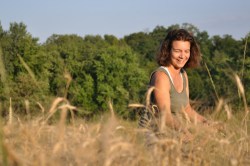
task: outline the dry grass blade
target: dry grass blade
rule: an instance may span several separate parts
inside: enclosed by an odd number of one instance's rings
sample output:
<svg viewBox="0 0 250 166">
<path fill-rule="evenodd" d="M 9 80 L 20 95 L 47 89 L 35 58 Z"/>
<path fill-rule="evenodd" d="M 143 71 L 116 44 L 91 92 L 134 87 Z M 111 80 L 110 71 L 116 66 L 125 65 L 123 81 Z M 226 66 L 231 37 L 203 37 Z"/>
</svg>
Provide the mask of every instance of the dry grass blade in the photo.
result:
<svg viewBox="0 0 250 166">
<path fill-rule="evenodd" d="M 236 74 L 235 73 L 235 77 L 237 85 L 237 86 L 239 90 L 242 95 L 245 95 L 244 88 L 242 83 L 238 75 Z"/>
<path fill-rule="evenodd" d="M 245 62 L 246 56 L 246 52 L 248 39 L 249 35 L 247 35 L 245 39 L 245 44 L 244 48 L 243 61 L 242 68 L 241 77 L 243 80 L 244 74 Z"/>
<path fill-rule="evenodd" d="M 64 97 L 66 100 L 67 96 L 69 87 L 72 80 L 72 78 L 69 72 L 67 70 L 66 72 L 65 70 L 64 77 L 67 81 L 66 87 L 65 88 Z"/>
<path fill-rule="evenodd" d="M 65 145 L 63 141 L 64 140 L 65 130 L 65 123 L 67 115 L 67 107 L 63 107 L 61 113 L 60 121 L 59 124 L 59 128 L 58 141 L 55 145 L 53 149 L 53 153 L 57 153 L 61 148 L 64 144 Z"/>
<path fill-rule="evenodd" d="M 2 48 L 0 45 L 0 71 L 1 77 L 0 77 L 2 82 L 4 83 L 6 80 L 6 73 L 3 57 Z"/>
<path fill-rule="evenodd" d="M 221 110 L 224 102 L 223 99 L 219 99 L 219 100 L 215 109 L 215 113 L 218 114 Z"/>
<path fill-rule="evenodd" d="M 69 110 L 71 114 L 71 117 L 72 121 L 74 127 L 75 125 L 74 114 L 73 109 L 75 111 L 78 109 L 76 107 L 68 104 L 65 104 L 59 107 L 58 108 L 62 110 Z"/>
<path fill-rule="evenodd" d="M 5 68 L 3 55 L 2 51 L 2 47 L 0 45 L 0 74 L 1 82 L 2 82 L 4 86 L 4 90 L 3 88 L 5 95 L 9 96 L 10 88 L 9 90 L 9 85 L 7 79 L 7 73 Z"/>
<path fill-rule="evenodd" d="M 205 67 L 208 73 L 210 80 L 212 84 L 212 86 L 214 90 L 217 100 L 219 100 L 219 96 L 216 90 L 215 85 L 212 78 L 211 74 L 206 63 L 204 62 Z"/>
<path fill-rule="evenodd" d="M 115 115 L 112 103 L 111 102 L 110 100 L 108 103 L 109 109 L 111 113 L 111 117 L 114 118 L 115 116 Z"/>
<path fill-rule="evenodd" d="M 49 113 L 54 113 L 57 106 L 60 102 L 66 101 L 65 98 L 63 98 L 59 97 L 55 99 L 50 109 L 49 108 Z"/>
<path fill-rule="evenodd" d="M 150 108 L 151 100 L 150 100 L 152 92 L 153 92 L 154 89 L 155 91 L 155 86 L 154 88 L 153 86 L 149 88 L 146 95 L 146 107 L 149 108 Z"/>
<path fill-rule="evenodd" d="M 57 153 L 63 146 L 65 151 L 66 147 L 66 145 L 64 141 L 65 131 L 65 124 L 68 110 L 76 110 L 76 107 L 72 106 L 68 104 L 65 104 L 57 108 L 61 110 L 60 119 L 58 129 L 59 127 L 58 141 L 55 145 L 53 149 L 53 153 Z M 74 120 L 73 123 L 74 124 Z M 76 125 L 72 125 L 74 126 Z M 72 118 L 73 120 L 73 117 Z"/>
<path fill-rule="evenodd" d="M 59 105 L 61 102 L 65 102 L 68 103 L 68 101 L 64 98 L 59 97 L 57 98 L 56 98 L 52 104 L 51 108 L 49 109 L 49 113 L 46 119 L 45 120 L 46 123 L 47 121 L 57 110 L 58 103 Z"/>
<path fill-rule="evenodd" d="M 45 111 L 44 107 L 40 104 L 42 103 L 36 102 L 39 107 L 40 108 L 42 113 L 46 112 Z"/>
<path fill-rule="evenodd" d="M 141 104 L 129 104 L 128 107 L 142 108 L 145 108 L 145 105 Z"/>
<path fill-rule="evenodd" d="M 39 85 L 37 80 L 36 79 L 34 74 L 30 68 L 19 54 L 17 54 L 17 56 L 19 59 L 21 63 L 27 71 L 36 85 L 41 91 L 41 89 Z"/>
<path fill-rule="evenodd" d="M 57 108 L 64 110 L 62 109 L 70 110 L 74 110 L 78 109 L 74 106 L 67 104 L 65 104 Z"/>
<path fill-rule="evenodd" d="M 224 101 L 221 97 L 216 104 L 216 106 L 214 110 L 211 115 L 211 117 L 216 118 L 218 118 L 221 114 L 224 107 L 225 102 Z"/>
<path fill-rule="evenodd" d="M 181 112 L 183 114 L 185 119 L 187 123 L 191 123 L 191 121 L 187 113 L 184 108 L 183 108 Z M 197 116 L 195 116 L 194 121 L 195 126 L 197 123 Z"/>
<path fill-rule="evenodd" d="M 230 112 L 232 112 L 229 106 L 226 104 L 224 107 L 227 114 L 227 118 L 229 121 L 232 117 L 232 113 Z"/>
<path fill-rule="evenodd" d="M 30 104 L 28 100 L 23 101 L 25 102 L 25 108 L 28 119 L 30 120 L 31 117 L 30 112 Z"/>
<path fill-rule="evenodd" d="M 237 85 L 237 86 L 240 92 L 243 99 L 244 109 L 245 107 L 245 113 L 247 114 L 249 112 L 246 99 L 244 87 L 238 75 L 236 74 L 235 73 L 235 77 Z"/>
<path fill-rule="evenodd" d="M 12 101 L 10 97 L 9 113 L 9 119 L 8 124 L 11 125 L 13 120 L 13 114 L 12 105 Z"/>
</svg>

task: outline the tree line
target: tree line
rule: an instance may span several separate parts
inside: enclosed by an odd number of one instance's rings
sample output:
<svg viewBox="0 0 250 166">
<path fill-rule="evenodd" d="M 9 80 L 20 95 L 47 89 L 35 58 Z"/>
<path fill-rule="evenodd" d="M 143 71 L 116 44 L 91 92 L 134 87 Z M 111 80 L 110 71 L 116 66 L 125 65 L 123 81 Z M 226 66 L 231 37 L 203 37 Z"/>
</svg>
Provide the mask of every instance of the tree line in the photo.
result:
<svg viewBox="0 0 250 166">
<path fill-rule="evenodd" d="M 202 54 L 202 62 L 199 68 L 188 70 L 190 90 L 190 98 L 201 103 L 198 109 L 203 110 L 207 107 L 214 107 L 219 98 L 223 99 L 238 111 L 244 105 L 240 96 L 234 76 L 236 73 L 240 78 L 245 88 L 245 93 L 248 104 L 250 100 L 250 78 L 250 63 L 249 50 L 250 40 L 247 36 L 239 40 L 234 39 L 231 35 L 217 36 L 209 36 L 206 31 L 201 31 L 193 25 L 188 23 L 172 25 L 168 27 L 161 26 L 157 26 L 150 32 L 139 32 L 130 34 L 119 39 L 113 35 L 87 35 L 83 37 L 73 34 L 66 34 L 62 35 L 56 34 L 51 35 L 43 44 L 39 43 L 39 39 L 33 36 L 28 32 L 25 24 L 13 22 L 10 26 L 8 30 L 4 30 L 0 23 L 0 96 L 2 115 L 6 115 L 11 99 L 13 109 L 18 113 L 25 113 L 25 103 L 29 103 L 30 110 L 35 114 L 41 105 L 48 108 L 52 100 L 57 97 L 63 97 L 70 101 L 70 103 L 78 108 L 78 115 L 83 116 L 92 117 L 109 109 L 108 104 L 110 101 L 113 105 L 116 113 L 126 118 L 134 118 L 134 112 L 128 108 L 128 103 L 145 103 L 145 94 L 147 90 L 149 78 L 151 73 L 157 66 L 155 59 L 155 55 L 159 47 L 167 32 L 174 28 L 182 28 L 186 29 L 192 33 L 199 44 Z"/>
</svg>

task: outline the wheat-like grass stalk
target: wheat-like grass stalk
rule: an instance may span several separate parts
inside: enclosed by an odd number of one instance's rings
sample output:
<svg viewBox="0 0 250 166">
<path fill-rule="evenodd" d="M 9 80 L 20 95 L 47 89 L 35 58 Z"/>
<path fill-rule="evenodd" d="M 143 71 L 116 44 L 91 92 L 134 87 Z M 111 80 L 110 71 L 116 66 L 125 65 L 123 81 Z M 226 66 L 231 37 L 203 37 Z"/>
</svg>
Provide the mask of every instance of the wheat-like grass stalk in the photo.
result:
<svg viewBox="0 0 250 166">
<path fill-rule="evenodd" d="M 39 87 L 38 81 L 37 81 L 33 72 L 28 65 L 21 56 L 22 55 L 17 54 L 17 56 L 19 59 L 21 63 L 27 71 L 31 77 L 37 87 L 38 87 L 41 92 L 42 90 L 40 86 Z"/>
<path fill-rule="evenodd" d="M 53 152 L 54 154 L 58 152 L 61 148 L 63 146 L 65 147 L 64 139 L 65 131 L 65 123 L 67 115 L 67 107 L 63 106 L 65 107 L 62 107 L 62 110 L 60 116 L 59 126 L 58 129 L 59 127 L 58 141 L 55 145 L 53 149 Z"/>
<path fill-rule="evenodd" d="M 211 113 L 211 117 L 215 118 L 220 117 L 218 116 L 222 113 L 222 109 L 223 107 L 225 102 L 224 101 L 221 97 L 218 101 L 217 103 L 216 101 L 216 105 L 214 110 L 212 114 Z"/>
<path fill-rule="evenodd" d="M 4 138 L 4 133 L 3 128 L 4 128 L 2 116 L 0 116 L 0 151 L 2 163 L 4 166 L 8 166 L 7 153 L 6 149 L 4 143 L 5 145 L 4 141 L 5 137 Z"/>
<path fill-rule="evenodd" d="M 55 99 L 50 108 L 48 112 L 48 115 L 46 119 L 45 120 L 45 124 L 47 122 L 49 118 L 51 118 L 53 114 L 57 111 L 57 106 L 62 102 L 67 102 L 65 103 L 69 102 L 64 98 L 59 97 Z"/>
<path fill-rule="evenodd" d="M 146 97 L 146 107 L 149 108 L 150 108 L 151 100 L 151 95 L 155 89 L 156 88 L 152 86 L 147 90 Z"/>
<path fill-rule="evenodd" d="M 224 107 L 227 114 L 227 118 L 229 121 L 232 117 L 232 113 L 230 112 L 232 112 L 230 106 L 229 108 L 228 104 L 224 104 L 226 105 Z"/>
<path fill-rule="evenodd" d="M 60 106 L 57 108 L 61 110 L 59 125 L 58 128 L 59 128 L 58 141 L 55 145 L 53 149 L 53 152 L 54 154 L 60 151 L 63 146 L 65 152 L 67 149 L 65 141 L 64 143 L 65 129 L 65 124 L 68 110 L 69 112 L 69 110 L 73 111 L 71 110 L 76 110 L 76 107 L 72 106 L 68 104 L 65 104 Z M 75 126 L 74 123 L 74 119 L 73 122 L 73 126 Z"/>
<path fill-rule="evenodd" d="M 215 113 L 218 114 L 221 110 L 224 102 L 223 99 L 219 99 L 219 100 L 215 109 Z"/>
<path fill-rule="evenodd" d="M 67 99 L 67 96 L 70 84 L 72 80 L 72 78 L 69 72 L 67 71 L 64 72 L 64 77 L 67 81 L 64 94 L 64 98 Z"/>
<path fill-rule="evenodd" d="M 36 102 L 39 107 L 40 108 L 42 113 L 44 114 L 45 110 L 41 103 L 37 102 Z"/>
<path fill-rule="evenodd" d="M 0 68 L 1 80 L 4 84 L 6 81 L 6 71 L 5 68 L 3 55 L 2 48 L 0 45 Z"/>
<path fill-rule="evenodd" d="M 39 107 L 41 109 L 42 115 L 42 121 L 46 120 L 45 119 L 45 114 L 44 116 L 45 111 L 44 107 L 40 104 L 42 103 L 37 102 L 36 103 Z"/>
<path fill-rule="evenodd" d="M 181 112 L 184 116 L 185 119 L 188 124 L 191 123 L 190 117 L 188 115 L 184 108 L 181 110 Z M 197 123 L 197 116 L 195 116 L 194 121 L 195 126 Z"/>
<path fill-rule="evenodd" d="M 145 105 L 136 103 L 132 104 L 129 104 L 128 107 L 141 108 L 145 108 Z"/>
<path fill-rule="evenodd" d="M 243 79 L 244 75 L 245 62 L 246 56 L 246 52 L 248 39 L 249 35 L 247 35 L 245 39 L 245 43 L 243 57 L 243 62 L 242 66 L 241 79 Z"/>
<path fill-rule="evenodd" d="M 9 85 L 7 79 L 7 73 L 5 68 L 3 54 L 1 44 L 0 47 L 0 69 L 1 81 L 4 85 L 4 90 L 5 96 L 6 94 L 8 98 L 9 96 L 9 91 L 10 93 Z"/>
<path fill-rule="evenodd" d="M 9 111 L 9 119 L 8 124 L 11 125 L 13 121 L 13 114 L 12 105 L 12 101 L 10 97 Z"/>
<path fill-rule="evenodd" d="M 26 100 L 24 101 L 25 105 L 25 108 L 28 119 L 30 120 L 31 117 L 30 112 L 30 104 L 28 100 Z"/>
<path fill-rule="evenodd" d="M 238 75 L 237 74 L 233 75 L 235 76 L 236 83 L 240 93 L 243 99 L 244 109 L 245 107 L 245 113 L 247 114 L 249 112 L 247 104 L 247 100 L 246 99 L 244 87 Z"/>
<path fill-rule="evenodd" d="M 115 115 L 112 103 L 113 102 L 109 101 L 108 104 L 111 115 L 111 118 L 114 118 L 115 116 Z"/>
<path fill-rule="evenodd" d="M 208 73 L 209 77 L 210 80 L 215 93 L 217 100 L 219 100 L 219 96 L 216 90 L 215 84 L 214 83 L 209 69 L 208 68 L 207 64 L 204 62 L 205 67 Z"/>
<path fill-rule="evenodd" d="M 70 112 L 73 126 L 75 126 L 74 113 L 73 111 L 76 111 L 78 109 L 76 107 L 71 105 L 68 103 L 63 105 L 59 107 L 57 107 L 61 110 L 65 110 L 65 109 Z"/>
</svg>

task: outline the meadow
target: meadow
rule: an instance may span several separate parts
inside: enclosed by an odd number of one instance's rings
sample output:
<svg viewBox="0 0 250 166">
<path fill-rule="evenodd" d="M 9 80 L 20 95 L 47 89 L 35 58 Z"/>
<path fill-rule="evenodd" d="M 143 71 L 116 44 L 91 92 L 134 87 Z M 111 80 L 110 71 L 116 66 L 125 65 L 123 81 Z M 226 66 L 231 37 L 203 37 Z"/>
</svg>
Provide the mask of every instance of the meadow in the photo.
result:
<svg viewBox="0 0 250 166">
<path fill-rule="evenodd" d="M 185 121 L 187 129 L 192 133 L 192 137 L 186 138 L 185 134 L 178 132 L 174 132 L 167 128 L 162 128 L 159 138 L 148 142 L 147 129 L 138 128 L 137 121 L 131 121 L 122 119 L 115 115 L 115 112 L 111 103 L 109 103 L 109 112 L 99 116 L 93 120 L 87 120 L 74 116 L 74 110 L 78 109 L 73 106 L 64 98 L 56 98 L 52 103 L 50 109 L 46 111 L 41 105 L 40 114 L 33 117 L 29 115 L 18 117 L 10 104 L 8 117 L 1 119 L 0 135 L 1 151 L 1 156 L 0 165 L 57 166 L 70 165 L 102 165 L 106 166 L 117 165 L 128 165 L 132 166 L 145 165 L 174 165 L 178 166 L 185 165 L 211 165 L 215 166 L 228 165 L 250 165 L 250 139 L 248 131 L 250 126 L 248 109 L 235 111 L 231 110 L 230 106 L 220 100 L 214 110 L 210 110 L 210 114 L 204 115 L 212 122 L 208 127 Z M 143 105 L 137 104 L 131 104 L 132 107 L 143 107 Z M 52 120 L 56 114 L 60 116 L 57 120 Z M 29 112 L 29 106 L 26 102 L 26 112 Z"/>
<path fill-rule="evenodd" d="M 120 165 L 139 166 L 165 165 L 182 166 L 194 166 L 198 165 L 211 166 L 230 165 L 228 166 L 250 165 L 249 109 L 250 90 L 249 86 L 250 81 L 249 36 L 241 40 L 234 40 L 231 35 L 209 37 L 207 31 L 201 31 L 191 24 L 173 25 L 168 27 L 158 26 L 150 33 L 142 32 L 134 33 L 119 39 L 112 35 L 97 36 L 87 35 L 83 37 L 72 34 L 59 35 L 55 34 L 49 37 L 45 43 L 41 44 L 26 29 L 26 25 L 22 23 L 11 23 L 9 30 L 4 30 L 0 25 L 0 159 L 0 165 L 7 166 L 112 166 Z M 192 106 L 209 120 L 209 125 L 200 125 L 184 117 L 182 122 L 190 134 L 171 130 L 163 125 L 164 121 L 160 119 L 157 123 L 159 130 L 155 135 L 146 129 L 138 127 L 139 111 L 145 109 L 152 111 L 149 105 L 149 97 L 150 91 L 146 92 L 149 76 L 156 66 L 154 58 L 156 50 L 168 31 L 174 28 L 181 28 L 188 29 L 193 32 L 200 46 L 202 54 L 201 67 L 194 70 L 186 70 L 189 76 L 190 99 L 192 99 Z"/>
</svg>

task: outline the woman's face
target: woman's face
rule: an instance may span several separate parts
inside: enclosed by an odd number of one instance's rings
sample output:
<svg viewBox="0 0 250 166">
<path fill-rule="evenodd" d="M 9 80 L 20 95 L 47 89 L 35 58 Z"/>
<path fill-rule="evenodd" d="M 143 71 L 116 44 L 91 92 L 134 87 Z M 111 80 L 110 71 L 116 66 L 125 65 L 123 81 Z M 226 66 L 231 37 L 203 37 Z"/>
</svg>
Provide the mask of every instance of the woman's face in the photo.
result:
<svg viewBox="0 0 250 166">
<path fill-rule="evenodd" d="M 170 63 L 174 68 L 178 69 L 183 68 L 186 63 L 188 60 L 190 56 L 190 42 L 188 41 L 173 41 L 172 46 L 170 53 L 171 57 L 170 55 Z"/>
</svg>

